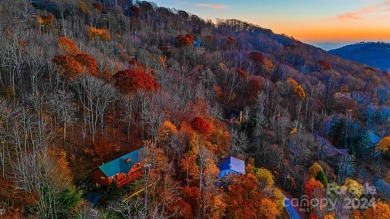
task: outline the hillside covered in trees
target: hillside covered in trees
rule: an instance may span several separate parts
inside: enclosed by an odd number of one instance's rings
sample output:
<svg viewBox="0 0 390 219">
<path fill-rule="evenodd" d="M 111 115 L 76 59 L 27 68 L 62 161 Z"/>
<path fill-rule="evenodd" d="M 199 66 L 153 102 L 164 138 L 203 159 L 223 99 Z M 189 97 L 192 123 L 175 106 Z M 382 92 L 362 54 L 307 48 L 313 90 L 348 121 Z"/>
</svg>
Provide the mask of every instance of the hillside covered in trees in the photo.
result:
<svg viewBox="0 0 390 219">
<path fill-rule="evenodd" d="M 160 7 L 150 2 L 74 0 L 1 0 L 0 5 L 0 146 L 0 208 L 3 215 L 12 218 L 290 218 L 283 199 L 305 197 L 310 200 L 328 197 L 339 200 L 349 197 L 355 200 L 371 200 L 367 208 L 343 208 L 346 203 L 338 202 L 338 207 L 309 205 L 297 210 L 302 218 L 337 218 L 348 216 L 352 218 L 390 218 L 389 127 L 389 75 L 374 68 L 348 61 L 283 35 L 274 34 L 271 30 L 236 20 L 219 20 L 215 23 L 183 11 Z M 121 188 L 115 182 L 103 190 L 91 182 L 91 174 L 99 166 L 139 148 L 142 176 Z M 245 161 L 245 174 L 218 177 L 221 163 L 230 156 Z M 96 191 L 102 193 L 98 204 L 90 203 L 86 197 Z M 328 183 L 343 189 L 344 193 L 327 194 Z M 377 186 L 377 194 L 366 194 L 363 189 L 366 184 Z"/>
<path fill-rule="evenodd" d="M 330 53 L 339 56 L 348 60 L 366 64 L 373 67 L 380 69 L 383 71 L 390 71 L 390 62 L 388 57 L 390 57 L 390 44 L 381 42 L 373 43 L 375 42 L 369 42 L 365 43 L 360 43 L 344 46 L 340 48 L 328 51 Z"/>
</svg>

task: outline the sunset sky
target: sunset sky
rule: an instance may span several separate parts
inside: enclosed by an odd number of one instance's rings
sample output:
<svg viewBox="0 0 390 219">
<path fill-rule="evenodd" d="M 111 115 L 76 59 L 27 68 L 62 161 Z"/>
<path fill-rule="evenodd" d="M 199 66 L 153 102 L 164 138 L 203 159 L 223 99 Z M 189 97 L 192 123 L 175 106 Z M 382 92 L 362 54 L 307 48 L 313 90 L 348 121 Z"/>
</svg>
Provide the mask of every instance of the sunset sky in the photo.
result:
<svg viewBox="0 0 390 219">
<path fill-rule="evenodd" d="M 283 33 L 293 37 L 301 41 L 318 45 L 326 45 L 322 43 L 341 44 L 364 41 L 381 41 L 390 42 L 390 0 L 248 0 L 244 1 L 222 0 L 207 1 L 187 0 L 153 0 L 160 6 L 184 10 L 205 19 L 224 18 L 222 19 L 233 18 L 260 25 L 260 26 L 271 29 L 276 33 Z"/>
</svg>

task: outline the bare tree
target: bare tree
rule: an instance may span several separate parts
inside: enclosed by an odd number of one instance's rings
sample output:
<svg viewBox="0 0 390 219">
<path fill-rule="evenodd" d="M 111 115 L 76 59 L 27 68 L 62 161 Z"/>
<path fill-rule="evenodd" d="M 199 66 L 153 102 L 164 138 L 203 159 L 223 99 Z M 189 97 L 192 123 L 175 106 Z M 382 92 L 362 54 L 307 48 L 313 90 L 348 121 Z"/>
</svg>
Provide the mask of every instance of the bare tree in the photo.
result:
<svg viewBox="0 0 390 219">
<path fill-rule="evenodd" d="M 100 121 L 102 136 L 104 131 L 104 115 L 107 108 L 109 104 L 115 100 L 116 96 L 116 91 L 111 85 L 106 83 L 100 79 L 93 77 L 84 75 L 73 82 L 73 86 L 77 92 L 77 95 L 83 107 L 84 121 L 88 121 L 89 126 L 92 137 L 92 144 L 96 143 L 95 142 L 95 137 L 97 129 L 98 122 Z"/>
<path fill-rule="evenodd" d="M 51 95 L 48 99 L 48 103 L 49 107 L 55 114 L 59 121 L 60 122 L 62 123 L 63 131 L 62 135 L 63 139 L 63 146 L 65 146 L 65 141 L 67 133 L 67 124 L 74 122 L 75 122 L 76 118 L 75 116 L 76 110 L 76 105 L 73 101 L 73 96 L 71 93 L 67 93 L 64 91 L 59 91 L 55 94 Z"/>
</svg>

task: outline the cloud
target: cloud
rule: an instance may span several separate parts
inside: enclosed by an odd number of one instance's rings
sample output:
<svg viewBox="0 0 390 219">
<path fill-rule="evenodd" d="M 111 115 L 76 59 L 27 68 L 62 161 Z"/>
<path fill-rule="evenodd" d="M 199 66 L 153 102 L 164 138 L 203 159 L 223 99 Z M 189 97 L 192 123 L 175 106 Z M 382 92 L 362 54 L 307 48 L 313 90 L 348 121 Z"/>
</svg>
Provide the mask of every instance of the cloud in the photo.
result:
<svg viewBox="0 0 390 219">
<path fill-rule="evenodd" d="M 337 16 L 337 19 L 342 20 L 351 20 L 362 19 L 362 17 L 366 14 L 375 12 L 379 10 L 381 8 L 377 5 L 373 5 L 371 6 L 365 7 L 352 12 L 349 12 L 341 14 Z M 387 3 L 388 1 L 390 5 L 390 0 L 386 0 Z"/>
<path fill-rule="evenodd" d="M 384 3 L 385 7 L 386 7 L 385 11 L 390 11 L 390 0 L 385 0 Z"/>
<path fill-rule="evenodd" d="M 210 8 L 215 9 L 222 9 L 226 8 L 226 5 L 221 5 L 209 4 L 205 4 L 201 3 L 199 4 L 195 4 L 195 6 L 202 7 Z"/>
</svg>

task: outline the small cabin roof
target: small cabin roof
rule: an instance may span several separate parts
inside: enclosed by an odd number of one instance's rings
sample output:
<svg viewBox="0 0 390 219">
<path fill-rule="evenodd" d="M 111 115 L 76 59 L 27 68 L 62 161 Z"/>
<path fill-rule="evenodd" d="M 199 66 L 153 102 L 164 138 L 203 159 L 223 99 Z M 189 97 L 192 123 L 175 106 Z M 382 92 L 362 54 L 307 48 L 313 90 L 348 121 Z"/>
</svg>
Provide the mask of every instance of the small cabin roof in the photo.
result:
<svg viewBox="0 0 390 219">
<path fill-rule="evenodd" d="M 218 167 L 220 171 L 230 170 L 234 171 L 238 173 L 244 174 L 246 173 L 245 168 L 245 163 L 243 160 L 236 158 L 232 156 L 229 157 L 221 163 Z"/>
<path fill-rule="evenodd" d="M 139 162 L 139 154 L 140 148 L 136 150 L 131 152 L 115 159 L 111 161 L 100 166 L 99 167 L 99 168 L 106 176 L 108 178 L 118 174 L 118 173 L 122 173 L 127 174 L 131 169 L 134 165 L 135 163 Z"/>
</svg>

